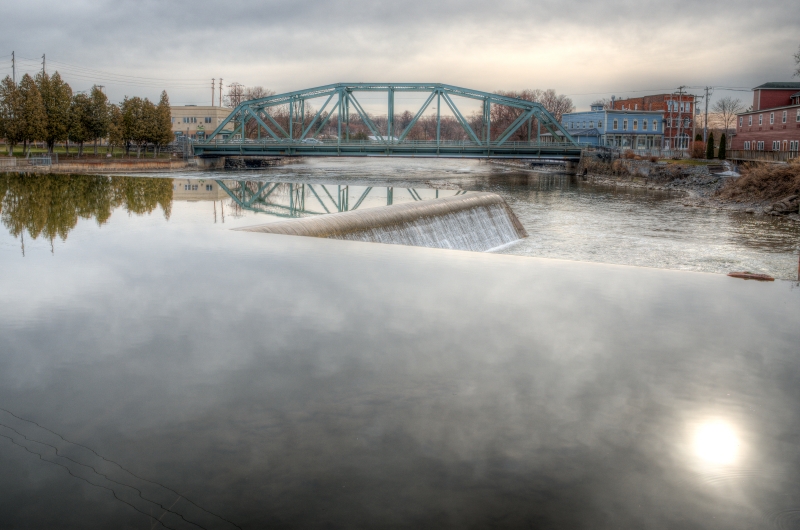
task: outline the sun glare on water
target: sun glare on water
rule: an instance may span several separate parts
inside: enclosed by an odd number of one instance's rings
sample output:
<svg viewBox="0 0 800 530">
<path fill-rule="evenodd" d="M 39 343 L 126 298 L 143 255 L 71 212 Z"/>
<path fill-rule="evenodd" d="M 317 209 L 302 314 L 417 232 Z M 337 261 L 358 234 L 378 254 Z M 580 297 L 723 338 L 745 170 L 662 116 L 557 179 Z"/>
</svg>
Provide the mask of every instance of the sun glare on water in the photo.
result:
<svg viewBox="0 0 800 530">
<path fill-rule="evenodd" d="M 710 422 L 699 426 L 695 434 L 694 443 L 695 453 L 704 461 L 711 464 L 725 465 L 734 463 L 738 457 L 740 443 L 733 429 L 727 424 L 720 422 Z"/>
</svg>

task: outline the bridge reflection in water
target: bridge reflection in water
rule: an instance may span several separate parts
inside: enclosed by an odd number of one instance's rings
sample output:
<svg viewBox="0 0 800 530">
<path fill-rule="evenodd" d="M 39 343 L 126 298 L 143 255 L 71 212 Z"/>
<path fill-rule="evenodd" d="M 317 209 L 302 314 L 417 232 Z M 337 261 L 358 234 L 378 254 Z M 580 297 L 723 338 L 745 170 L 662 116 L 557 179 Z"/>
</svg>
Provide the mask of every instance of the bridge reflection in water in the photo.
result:
<svg viewBox="0 0 800 530">
<path fill-rule="evenodd" d="M 255 181 L 226 181 L 218 180 L 214 183 L 230 197 L 234 206 L 239 209 L 282 217 L 292 218 L 350 211 L 373 206 L 390 205 L 401 202 L 417 201 L 466 194 L 463 190 L 448 190 L 367 186 L 336 185 Z"/>
</svg>

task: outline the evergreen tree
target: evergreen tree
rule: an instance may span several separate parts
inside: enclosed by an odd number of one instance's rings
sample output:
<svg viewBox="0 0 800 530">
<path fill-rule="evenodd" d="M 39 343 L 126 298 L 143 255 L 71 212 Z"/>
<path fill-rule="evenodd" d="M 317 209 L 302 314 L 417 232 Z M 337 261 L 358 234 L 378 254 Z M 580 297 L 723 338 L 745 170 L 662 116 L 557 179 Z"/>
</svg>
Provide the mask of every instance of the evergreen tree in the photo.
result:
<svg viewBox="0 0 800 530">
<path fill-rule="evenodd" d="M 109 105 L 109 130 L 108 135 L 109 139 L 107 152 L 111 152 L 114 147 L 121 147 L 125 145 L 123 134 L 122 114 L 118 105 Z"/>
<path fill-rule="evenodd" d="M 726 141 L 727 143 L 726 135 L 724 132 L 721 136 L 718 154 L 718 158 L 721 160 L 725 160 L 726 158 Z"/>
<path fill-rule="evenodd" d="M 159 153 L 161 148 L 169 144 L 173 139 L 170 103 L 166 91 L 162 91 L 161 97 L 156 109 L 156 118 L 154 140 L 157 150 Z"/>
<path fill-rule="evenodd" d="M 30 143 L 38 140 L 42 140 L 46 137 L 47 122 L 47 118 L 43 101 L 38 88 L 33 78 L 29 75 L 25 74 L 22 79 L 19 86 L 19 91 L 21 102 L 21 117 L 23 132 L 23 141 L 27 151 Z"/>
<path fill-rule="evenodd" d="M 0 137 L 5 137 L 9 156 L 13 156 L 13 147 L 24 140 L 24 128 L 21 119 L 22 112 L 21 105 L 21 100 L 18 88 L 13 82 L 10 76 L 6 76 L 0 84 Z"/>
<path fill-rule="evenodd" d="M 37 75 L 36 81 L 41 94 L 47 119 L 45 138 L 49 152 L 52 153 L 55 143 L 67 140 L 69 132 L 69 115 L 72 96 L 72 88 L 62 80 L 57 71 L 51 77 L 41 73 Z"/>
<path fill-rule="evenodd" d="M 108 101 L 106 96 L 97 86 L 93 86 L 91 91 L 89 113 L 87 124 L 87 129 L 90 139 L 94 141 L 94 154 L 97 155 L 98 140 L 104 138 L 108 135 L 110 118 Z"/>
<path fill-rule="evenodd" d="M 706 158 L 710 160 L 714 158 L 714 137 L 713 132 L 709 132 L 706 149 Z"/>
<path fill-rule="evenodd" d="M 699 133 L 697 133 L 695 139 L 695 141 L 702 141 L 702 135 Z"/>
<path fill-rule="evenodd" d="M 142 100 L 140 97 L 127 98 L 127 96 L 121 104 L 122 120 L 122 136 L 126 145 L 126 153 L 129 152 L 131 143 L 137 146 L 137 159 L 141 154 L 141 147 L 147 143 L 147 130 L 145 120 L 145 103 L 153 104 L 146 99 Z"/>
<path fill-rule="evenodd" d="M 79 145 L 79 156 L 82 156 L 83 152 L 84 143 L 92 139 L 91 132 L 91 98 L 85 94 L 79 93 L 73 97 L 70 109 L 69 132 L 69 139 Z"/>
</svg>

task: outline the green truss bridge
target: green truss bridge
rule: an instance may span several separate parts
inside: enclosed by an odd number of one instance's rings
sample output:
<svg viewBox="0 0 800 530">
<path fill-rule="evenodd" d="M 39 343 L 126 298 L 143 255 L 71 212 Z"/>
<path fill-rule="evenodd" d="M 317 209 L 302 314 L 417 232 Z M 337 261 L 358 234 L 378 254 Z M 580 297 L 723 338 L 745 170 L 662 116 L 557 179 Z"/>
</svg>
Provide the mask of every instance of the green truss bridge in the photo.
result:
<svg viewBox="0 0 800 530">
<path fill-rule="evenodd" d="M 517 158 L 559 161 L 578 161 L 582 149 L 563 127 L 540 103 L 438 83 L 340 83 L 241 102 L 206 139 L 193 143 L 194 154 L 206 158 L 235 156 L 248 157 L 318 156 L 333 157 L 377 157 Z M 425 100 L 409 121 L 407 113 L 401 124 L 395 112 L 395 99 L 413 96 Z M 449 109 L 449 124 L 457 123 L 460 140 L 442 139 L 443 109 Z M 429 131 L 428 140 L 410 139 L 410 134 L 423 116 L 434 131 Z M 380 101 L 387 114 L 379 119 L 366 111 L 362 100 Z M 492 122 L 492 109 L 501 106 L 505 119 L 501 127 Z M 351 132 L 356 124 L 369 131 L 368 140 L 358 139 Z M 457 103 L 479 109 L 469 120 Z M 311 101 L 322 103 L 316 111 L 310 113 Z"/>
</svg>

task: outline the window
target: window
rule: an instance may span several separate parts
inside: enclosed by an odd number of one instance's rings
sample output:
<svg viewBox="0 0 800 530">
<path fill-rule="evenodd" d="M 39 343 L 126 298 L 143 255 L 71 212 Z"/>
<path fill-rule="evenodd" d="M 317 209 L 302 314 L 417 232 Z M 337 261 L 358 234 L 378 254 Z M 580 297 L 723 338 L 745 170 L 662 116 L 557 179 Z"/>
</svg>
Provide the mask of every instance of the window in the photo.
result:
<svg viewBox="0 0 800 530">
<path fill-rule="evenodd" d="M 745 141 L 744 144 L 744 150 L 750 150 L 750 141 Z"/>
<path fill-rule="evenodd" d="M 647 131 L 648 129 L 648 124 L 647 120 L 642 120 L 642 129 L 643 131 Z"/>
<path fill-rule="evenodd" d="M 204 120 L 204 122 L 208 124 L 212 123 L 212 118 L 210 117 L 205 117 Z"/>
<path fill-rule="evenodd" d="M 752 118 L 753 118 L 751 114 L 749 117 L 748 115 L 748 125 L 751 126 L 752 126 L 752 120 L 753 122 Z"/>
<path fill-rule="evenodd" d="M 783 111 L 782 116 L 782 123 L 786 123 L 787 121 L 787 111 Z"/>
<path fill-rule="evenodd" d="M 797 152 L 800 148 L 800 140 L 796 140 L 794 141 L 790 141 L 789 146 L 789 150 L 795 152 Z"/>
<path fill-rule="evenodd" d="M 633 120 L 633 130 L 638 130 L 638 120 Z"/>
<path fill-rule="evenodd" d="M 619 120 L 615 119 L 613 121 L 613 129 L 616 130 L 618 129 L 618 121 Z M 800 116 L 800 113 L 797 115 Z"/>
<path fill-rule="evenodd" d="M 623 130 L 628 130 L 628 120 L 626 119 L 624 120 L 623 121 Z"/>
<path fill-rule="evenodd" d="M 762 151 L 764 150 L 764 143 L 763 141 L 759 141 L 758 143 L 757 141 L 757 150 Z"/>
<path fill-rule="evenodd" d="M 635 104 L 634 106 L 634 110 L 638 110 L 638 104 Z"/>
<path fill-rule="evenodd" d="M 770 114 L 770 124 L 774 124 L 774 112 L 773 112 L 771 113 Z"/>
<path fill-rule="evenodd" d="M 690 119 L 688 118 L 687 117 L 684 121 L 684 127 L 687 128 L 690 126 Z"/>
<path fill-rule="evenodd" d="M 742 127 L 743 125 L 743 117 L 740 117 L 739 122 L 739 126 Z"/>
<path fill-rule="evenodd" d="M 799 122 L 800 122 L 800 109 L 797 110 L 796 121 Z"/>
<path fill-rule="evenodd" d="M 672 118 L 667 118 L 667 126 L 671 128 L 672 126 Z"/>
<path fill-rule="evenodd" d="M 652 130 L 654 131 L 658 131 L 658 122 L 657 120 L 653 120 L 652 125 Z"/>
<path fill-rule="evenodd" d="M 597 128 L 602 128 L 602 124 L 598 119 L 597 124 Z"/>
<path fill-rule="evenodd" d="M 684 103 L 681 102 L 680 105 L 680 112 L 683 113 L 684 111 Z"/>
<path fill-rule="evenodd" d="M 173 116 L 171 119 L 171 123 L 175 124 L 173 123 L 175 123 L 175 119 Z"/>
<path fill-rule="evenodd" d="M 209 184 L 208 183 L 205 187 L 206 191 L 211 191 L 213 190 L 213 186 Z"/>
<path fill-rule="evenodd" d="M 779 151 L 780 149 L 780 141 L 773 141 L 772 144 L 772 150 L 775 151 Z"/>
<path fill-rule="evenodd" d="M 763 124 L 763 114 L 760 114 L 758 118 L 758 124 L 761 125 Z"/>
<path fill-rule="evenodd" d="M 692 103 L 688 102 L 686 104 L 686 112 L 689 113 L 691 112 L 691 104 Z"/>
</svg>

